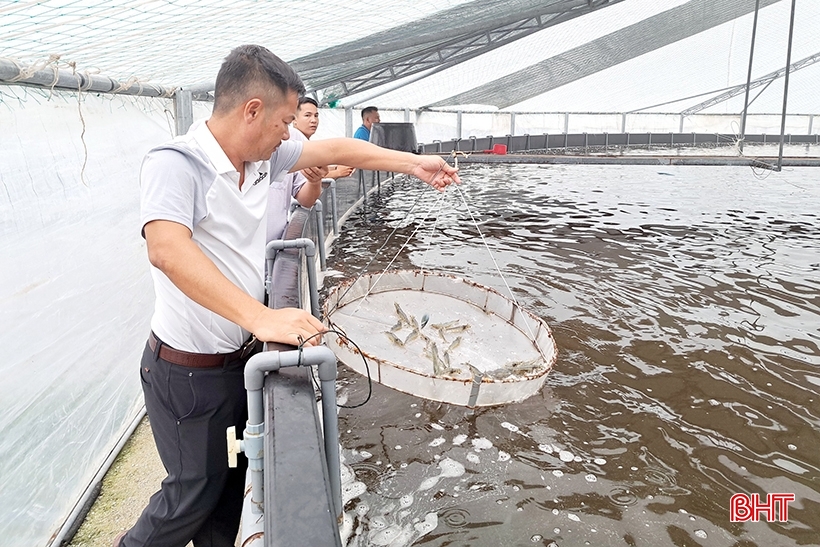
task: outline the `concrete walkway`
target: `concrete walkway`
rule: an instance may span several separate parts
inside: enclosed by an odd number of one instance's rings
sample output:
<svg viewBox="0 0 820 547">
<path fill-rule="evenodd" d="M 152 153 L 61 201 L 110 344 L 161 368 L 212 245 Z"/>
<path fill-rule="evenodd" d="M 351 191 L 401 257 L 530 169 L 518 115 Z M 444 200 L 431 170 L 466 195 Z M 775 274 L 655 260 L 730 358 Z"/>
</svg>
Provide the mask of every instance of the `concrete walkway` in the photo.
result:
<svg viewBox="0 0 820 547">
<path fill-rule="evenodd" d="M 69 546 L 74 547 L 110 547 L 117 534 L 130 528 L 136 521 L 153 493 L 157 491 L 162 480 L 166 475 L 155 446 L 150 425 L 146 416 L 142 421 L 130 438 L 104 478 L 100 494 Z"/>
</svg>

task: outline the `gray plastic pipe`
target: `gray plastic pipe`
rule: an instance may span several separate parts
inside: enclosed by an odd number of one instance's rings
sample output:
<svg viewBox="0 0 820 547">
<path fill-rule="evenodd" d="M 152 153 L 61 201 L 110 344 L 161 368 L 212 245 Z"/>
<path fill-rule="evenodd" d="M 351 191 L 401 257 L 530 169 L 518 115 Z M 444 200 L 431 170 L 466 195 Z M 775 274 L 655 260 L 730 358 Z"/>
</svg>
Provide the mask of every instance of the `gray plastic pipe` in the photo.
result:
<svg viewBox="0 0 820 547">
<path fill-rule="evenodd" d="M 263 389 L 265 373 L 293 366 L 318 366 L 322 400 L 324 444 L 334 509 L 338 518 L 342 510 L 338 420 L 335 385 L 337 375 L 336 356 L 327 346 L 306 347 L 301 350 L 263 352 L 255 355 L 248 360 L 244 371 L 245 385 L 248 395 L 248 420 L 243 437 L 243 449 L 248 460 L 252 487 L 251 499 L 255 512 L 262 513 L 264 498 L 263 489 L 264 451 L 264 414 Z"/>
<path fill-rule="evenodd" d="M 321 271 L 326 271 L 325 241 L 324 224 L 324 216 L 323 205 L 321 201 L 317 200 L 312 208 L 316 211 L 317 233 L 317 244 L 319 251 L 320 267 Z"/>
<path fill-rule="evenodd" d="M 320 318 L 319 301 L 316 274 L 311 261 L 315 259 L 316 250 L 313 241 L 308 238 L 298 238 L 291 240 L 274 240 L 268 243 L 266 249 L 266 260 L 268 264 L 267 273 L 266 286 L 270 291 L 270 285 L 271 281 L 270 276 L 272 271 L 273 257 L 276 251 L 295 248 L 304 249 L 308 262 L 307 272 L 310 291 L 311 308 L 311 312 L 314 317 Z"/>
<path fill-rule="evenodd" d="M 322 184 L 324 188 L 329 189 L 330 193 L 330 203 L 332 223 L 332 227 L 334 236 L 338 236 L 338 216 L 336 188 L 336 180 L 332 178 L 322 178 Z"/>
</svg>

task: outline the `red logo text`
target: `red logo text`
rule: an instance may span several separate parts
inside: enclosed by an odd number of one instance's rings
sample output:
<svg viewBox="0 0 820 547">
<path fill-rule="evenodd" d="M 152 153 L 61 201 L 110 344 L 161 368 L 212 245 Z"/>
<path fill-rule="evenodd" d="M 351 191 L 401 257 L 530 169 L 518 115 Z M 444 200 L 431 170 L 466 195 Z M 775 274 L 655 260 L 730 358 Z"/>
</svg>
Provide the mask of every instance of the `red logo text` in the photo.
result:
<svg viewBox="0 0 820 547">
<path fill-rule="evenodd" d="M 788 522 L 788 508 L 789 502 L 795 501 L 795 493 L 781 493 L 767 494 L 765 504 L 758 494 L 745 494 L 739 493 L 732 496 L 730 500 L 730 518 L 731 522 L 759 521 L 762 513 L 764 521 L 771 522 Z"/>
</svg>

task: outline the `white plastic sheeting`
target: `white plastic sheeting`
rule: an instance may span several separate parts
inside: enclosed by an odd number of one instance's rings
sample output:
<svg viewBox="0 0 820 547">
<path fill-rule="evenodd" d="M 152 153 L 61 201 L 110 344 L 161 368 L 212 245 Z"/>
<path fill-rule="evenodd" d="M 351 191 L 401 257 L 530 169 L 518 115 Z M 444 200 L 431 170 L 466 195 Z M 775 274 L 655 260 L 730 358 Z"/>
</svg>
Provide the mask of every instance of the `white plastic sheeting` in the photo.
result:
<svg viewBox="0 0 820 547">
<path fill-rule="evenodd" d="M 144 242 L 139 233 L 138 170 L 145 151 L 170 136 L 165 110 L 169 101 L 83 95 L 79 105 L 76 93 L 56 93 L 4 88 L 0 105 L 0 256 L 0 337 L 2 382 L 0 411 L 0 544 L 9 547 L 43 545 L 57 532 L 143 403 L 137 366 L 148 331 L 153 295 Z"/>
</svg>

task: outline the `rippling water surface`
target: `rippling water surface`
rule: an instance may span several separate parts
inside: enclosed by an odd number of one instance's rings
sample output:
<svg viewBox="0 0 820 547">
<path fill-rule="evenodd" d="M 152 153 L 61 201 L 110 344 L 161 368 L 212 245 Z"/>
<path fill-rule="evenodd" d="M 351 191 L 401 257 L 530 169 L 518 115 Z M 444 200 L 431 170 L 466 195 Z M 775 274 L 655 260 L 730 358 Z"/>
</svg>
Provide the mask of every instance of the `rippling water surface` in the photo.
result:
<svg viewBox="0 0 820 547">
<path fill-rule="evenodd" d="M 559 358 L 541 393 L 521 403 L 474 410 L 423 400 L 375 384 L 372 400 L 361 408 L 341 410 L 347 520 L 352 529 L 348 545 L 432 545 L 757 546 L 820 545 L 820 171 L 804 168 L 760 178 L 746 168 L 571 166 L 469 166 L 462 169 L 464 198 L 452 188 L 442 197 L 410 181 L 385 190 L 347 224 L 328 266 L 354 277 L 393 233 L 369 270 L 382 271 L 401 248 L 392 268 L 430 268 L 452 272 L 506 293 L 505 278 L 518 302 L 550 323 L 559 349 Z M 729 498 L 735 493 L 795 493 L 786 522 L 729 522 Z M 342 394 L 351 405 L 367 395 L 367 379 L 344 370 Z"/>
</svg>

